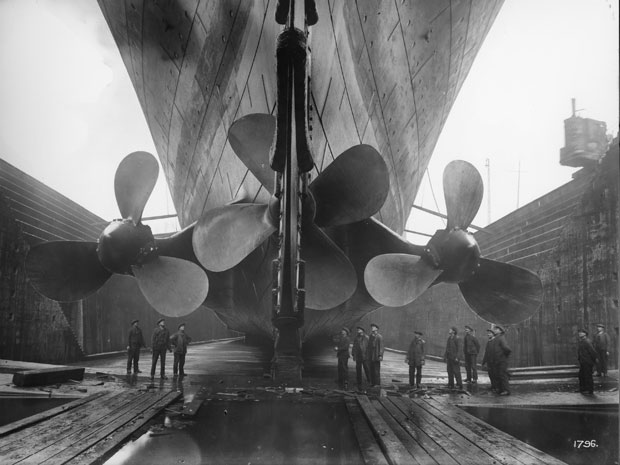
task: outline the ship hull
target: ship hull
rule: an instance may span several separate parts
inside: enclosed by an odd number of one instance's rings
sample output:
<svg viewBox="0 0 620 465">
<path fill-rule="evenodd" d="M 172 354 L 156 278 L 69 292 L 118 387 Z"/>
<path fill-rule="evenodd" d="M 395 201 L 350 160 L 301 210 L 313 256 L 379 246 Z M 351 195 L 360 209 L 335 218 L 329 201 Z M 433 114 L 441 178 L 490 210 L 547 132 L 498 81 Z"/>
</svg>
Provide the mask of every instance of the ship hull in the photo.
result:
<svg viewBox="0 0 620 465">
<path fill-rule="evenodd" d="M 353 145 L 368 144 L 377 149 L 389 169 L 390 187 L 387 200 L 373 220 L 337 228 L 326 232 L 347 254 L 357 271 L 358 287 L 352 298 L 339 307 L 325 311 L 306 309 L 302 331 L 304 340 L 335 332 L 343 325 L 349 325 L 380 306 L 368 296 L 363 281 L 363 269 L 370 258 L 385 249 L 385 239 L 374 248 L 375 234 L 385 234 L 380 223 L 402 235 L 411 206 L 451 106 L 503 1 L 445 1 L 423 0 L 398 2 L 317 2 L 319 22 L 310 28 L 311 68 L 310 100 L 312 123 L 311 137 L 315 168 L 311 174 L 314 178 L 340 154 Z M 274 21 L 276 1 L 129 2 L 101 0 L 99 2 L 126 65 L 149 126 L 182 226 L 191 225 L 208 210 L 224 205 L 243 193 L 249 201 L 267 203 L 270 194 L 237 158 L 226 138 L 232 122 L 250 113 L 274 113 L 276 94 L 275 40 L 282 27 Z M 233 330 L 271 338 L 271 261 L 276 255 L 276 243 L 271 238 L 233 269 L 222 273 L 209 273 L 211 291 L 205 303 Z"/>
</svg>

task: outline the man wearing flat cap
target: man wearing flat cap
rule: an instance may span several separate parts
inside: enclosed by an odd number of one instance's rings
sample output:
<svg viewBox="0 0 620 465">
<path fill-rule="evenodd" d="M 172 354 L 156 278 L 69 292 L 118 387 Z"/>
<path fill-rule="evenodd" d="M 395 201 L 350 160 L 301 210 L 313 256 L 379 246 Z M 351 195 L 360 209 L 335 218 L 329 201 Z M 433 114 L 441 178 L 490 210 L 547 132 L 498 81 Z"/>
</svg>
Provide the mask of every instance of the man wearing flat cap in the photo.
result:
<svg viewBox="0 0 620 465">
<path fill-rule="evenodd" d="M 607 365 L 609 353 L 610 341 L 609 335 L 605 331 L 605 326 L 600 323 L 597 326 L 597 332 L 594 336 L 593 341 L 593 346 L 597 353 L 597 377 L 603 376 L 607 376 Z"/>
<path fill-rule="evenodd" d="M 131 322 L 131 327 L 128 334 L 127 355 L 128 353 L 127 368 L 127 375 L 131 374 L 131 368 L 133 363 L 133 373 L 136 374 L 141 373 L 138 366 L 140 354 L 140 350 L 142 347 L 146 347 L 142 331 L 138 324 L 140 320 L 136 319 Z"/>
<path fill-rule="evenodd" d="M 160 375 L 161 379 L 168 379 L 165 375 L 165 364 L 166 350 L 171 351 L 170 342 L 170 335 L 169 331 L 165 326 L 165 320 L 162 318 L 158 320 L 157 325 L 153 332 L 151 341 L 152 353 L 151 380 L 154 379 L 155 372 L 158 359 L 160 359 Z"/>
<path fill-rule="evenodd" d="M 363 370 L 367 383 L 371 382 L 369 366 L 366 359 L 366 355 L 369 338 L 363 327 L 359 326 L 357 328 L 357 334 L 353 342 L 352 357 L 356 364 L 356 375 L 357 389 L 361 391 L 362 385 L 362 370 Z"/>
<path fill-rule="evenodd" d="M 351 355 L 353 345 L 350 341 L 349 336 L 349 329 L 344 326 L 341 330 L 340 336 L 334 349 L 336 351 L 338 363 L 338 385 L 340 389 L 348 389 L 348 360 Z"/>
<path fill-rule="evenodd" d="M 464 328 L 466 333 L 463 340 L 463 349 L 466 372 L 466 378 L 465 382 L 468 383 L 476 384 L 478 379 L 477 368 L 477 357 L 480 350 L 480 345 L 478 339 L 475 337 L 473 329 L 467 325 Z"/>
<path fill-rule="evenodd" d="M 370 325 L 371 331 L 369 338 L 367 350 L 367 359 L 370 367 L 371 383 L 374 386 L 380 386 L 381 382 L 380 372 L 381 362 L 383 358 L 384 351 L 384 347 L 382 335 L 378 333 L 379 328 L 378 325 L 374 323 Z"/>
<path fill-rule="evenodd" d="M 181 378 L 185 376 L 184 367 L 188 344 L 191 342 L 191 337 L 185 333 L 185 323 L 181 323 L 178 327 L 178 331 L 170 337 L 170 342 L 173 348 L 173 354 L 174 358 L 173 365 L 173 377 L 177 377 L 177 373 Z"/>
<path fill-rule="evenodd" d="M 414 337 L 409 346 L 405 360 L 405 361 L 409 366 L 409 383 L 412 388 L 415 386 L 418 390 L 421 386 L 422 372 L 422 367 L 425 363 L 425 351 L 424 344 L 425 342 L 422 338 L 422 333 L 419 331 L 414 331 Z"/>
<path fill-rule="evenodd" d="M 449 330 L 449 336 L 446 343 L 446 347 L 444 355 L 444 359 L 447 364 L 448 384 L 448 388 L 453 389 L 454 387 L 454 381 L 456 377 L 456 387 L 459 389 L 463 389 L 460 368 L 460 362 L 459 358 L 461 350 L 460 349 L 460 341 L 457 335 L 457 328 L 452 326 Z"/>
<path fill-rule="evenodd" d="M 588 332 L 582 328 L 578 330 L 577 356 L 579 364 L 579 391 L 584 394 L 592 395 L 594 386 L 593 379 L 593 370 L 597 360 L 597 354 L 592 344 L 588 338 Z"/>
</svg>

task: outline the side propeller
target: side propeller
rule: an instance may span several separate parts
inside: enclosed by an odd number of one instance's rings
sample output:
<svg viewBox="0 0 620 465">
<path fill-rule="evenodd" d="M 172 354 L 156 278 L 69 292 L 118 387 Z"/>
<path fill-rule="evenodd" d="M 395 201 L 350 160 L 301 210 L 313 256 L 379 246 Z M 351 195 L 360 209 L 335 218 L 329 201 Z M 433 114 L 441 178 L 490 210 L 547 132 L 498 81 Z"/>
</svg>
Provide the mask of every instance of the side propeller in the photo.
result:
<svg viewBox="0 0 620 465">
<path fill-rule="evenodd" d="M 482 318 L 493 323 L 514 324 L 529 318 L 539 307 L 542 301 L 542 282 L 535 273 L 517 266 L 480 257 L 480 249 L 472 234 L 466 231 L 479 210 L 483 195 L 483 184 L 479 173 L 472 165 L 464 161 L 458 160 L 448 164 L 444 171 L 443 181 L 448 221 L 446 229 L 437 231 L 427 244 L 421 256 L 405 254 L 387 254 L 376 256 L 368 262 L 364 276 L 366 286 L 371 296 L 381 304 L 394 307 L 406 305 L 416 299 L 431 285 L 441 282 L 457 283 L 467 304 Z"/>
<path fill-rule="evenodd" d="M 115 196 L 123 219 L 112 221 L 103 231 L 97 242 L 56 241 L 39 244 L 32 247 L 26 258 L 26 269 L 32 284 L 38 292 L 53 300 L 62 301 L 73 301 L 82 300 L 98 290 L 114 273 L 134 276 L 147 301 L 161 314 L 174 317 L 187 315 L 197 309 L 205 300 L 208 292 L 208 277 L 201 267 L 190 261 L 174 257 L 160 255 L 158 245 L 149 227 L 141 223 L 142 213 L 156 183 L 159 167 L 155 158 L 147 152 L 133 152 L 124 158 L 117 169 L 114 182 Z"/>
<path fill-rule="evenodd" d="M 301 236 L 301 254 L 306 263 L 306 307 L 318 310 L 324 310 L 335 307 L 350 298 L 358 286 L 354 267 L 343 252 L 320 228 L 356 222 L 370 217 L 378 211 L 385 201 L 389 188 L 389 175 L 384 161 L 375 149 L 367 145 L 358 145 L 348 149 L 335 159 L 309 186 L 309 194 L 304 202 Z M 240 262 L 278 229 L 279 200 L 273 195 L 269 204 L 248 204 L 222 207 L 206 213 L 197 223 L 194 230 L 193 245 L 198 260 L 208 270 L 221 271 L 231 268 Z M 276 125 L 274 116 L 265 114 L 250 114 L 234 122 L 229 131 L 229 142 L 239 158 L 270 193 L 274 194 L 274 173 L 269 166 L 269 153 Z"/>
</svg>

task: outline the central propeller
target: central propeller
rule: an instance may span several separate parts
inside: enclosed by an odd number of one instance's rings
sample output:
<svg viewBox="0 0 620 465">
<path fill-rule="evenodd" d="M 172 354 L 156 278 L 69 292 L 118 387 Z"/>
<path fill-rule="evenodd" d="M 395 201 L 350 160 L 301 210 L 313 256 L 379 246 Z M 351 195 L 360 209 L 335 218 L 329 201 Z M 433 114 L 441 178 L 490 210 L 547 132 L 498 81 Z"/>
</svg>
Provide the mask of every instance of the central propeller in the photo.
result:
<svg viewBox="0 0 620 465">
<path fill-rule="evenodd" d="M 367 145 L 358 145 L 348 149 L 339 156 L 308 186 L 309 194 L 305 200 L 301 230 L 301 255 L 306 264 L 306 307 L 318 310 L 333 308 L 347 300 L 355 292 L 357 281 L 354 267 L 344 253 L 320 228 L 352 223 L 371 217 L 381 208 L 387 196 L 389 187 L 389 175 L 384 161 L 375 149 Z M 274 194 L 274 174 L 269 163 L 269 153 L 276 125 L 275 117 L 264 114 L 250 114 L 236 121 L 229 130 L 229 141 L 237 156 L 272 195 L 269 204 L 247 204 L 226 206 L 207 212 L 194 227 L 193 248 L 200 263 L 208 270 L 221 271 L 231 268 L 240 262 L 278 229 L 279 213 L 279 200 Z"/>
<path fill-rule="evenodd" d="M 114 182 L 115 194 L 122 219 L 111 222 L 103 231 L 98 242 L 60 241 L 49 242 L 36 245 L 31 248 L 26 259 L 26 268 L 32 284 L 40 293 L 53 300 L 62 301 L 73 301 L 82 300 L 98 290 L 114 273 L 134 276 L 147 301 L 160 313 L 171 317 L 187 315 L 199 307 L 206 298 L 208 291 L 208 279 L 204 269 L 188 260 L 167 256 L 160 256 L 158 245 L 149 227 L 141 223 L 142 214 L 146 203 L 156 183 L 159 167 L 155 158 L 147 152 L 133 152 L 124 158 L 117 169 Z"/>
<path fill-rule="evenodd" d="M 481 258 L 479 246 L 467 229 L 478 212 L 483 197 L 483 184 L 479 173 L 472 165 L 464 161 L 457 160 L 449 163 L 444 171 L 443 182 L 447 213 L 447 226 L 445 230 L 438 230 L 428 243 L 421 256 L 405 254 L 385 254 L 374 257 L 367 265 L 364 276 L 366 286 L 371 296 L 378 302 L 387 306 L 397 307 L 405 305 L 413 301 L 432 285 L 441 282 L 457 283 L 468 305 L 482 318 L 493 323 L 514 324 L 529 318 L 539 307 L 542 301 L 542 285 L 539 277 L 530 271 L 507 263 Z"/>
</svg>

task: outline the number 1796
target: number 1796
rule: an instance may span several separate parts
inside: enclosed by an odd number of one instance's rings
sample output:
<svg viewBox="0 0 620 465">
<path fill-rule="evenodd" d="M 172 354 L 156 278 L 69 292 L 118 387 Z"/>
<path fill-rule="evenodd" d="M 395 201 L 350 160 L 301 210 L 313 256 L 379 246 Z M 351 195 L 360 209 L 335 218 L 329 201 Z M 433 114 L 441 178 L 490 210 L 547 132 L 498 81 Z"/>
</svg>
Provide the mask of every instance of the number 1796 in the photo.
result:
<svg viewBox="0 0 620 465">
<path fill-rule="evenodd" d="M 574 448 L 594 448 L 598 447 L 598 444 L 597 444 L 595 439 L 591 440 L 574 440 Z"/>
</svg>

